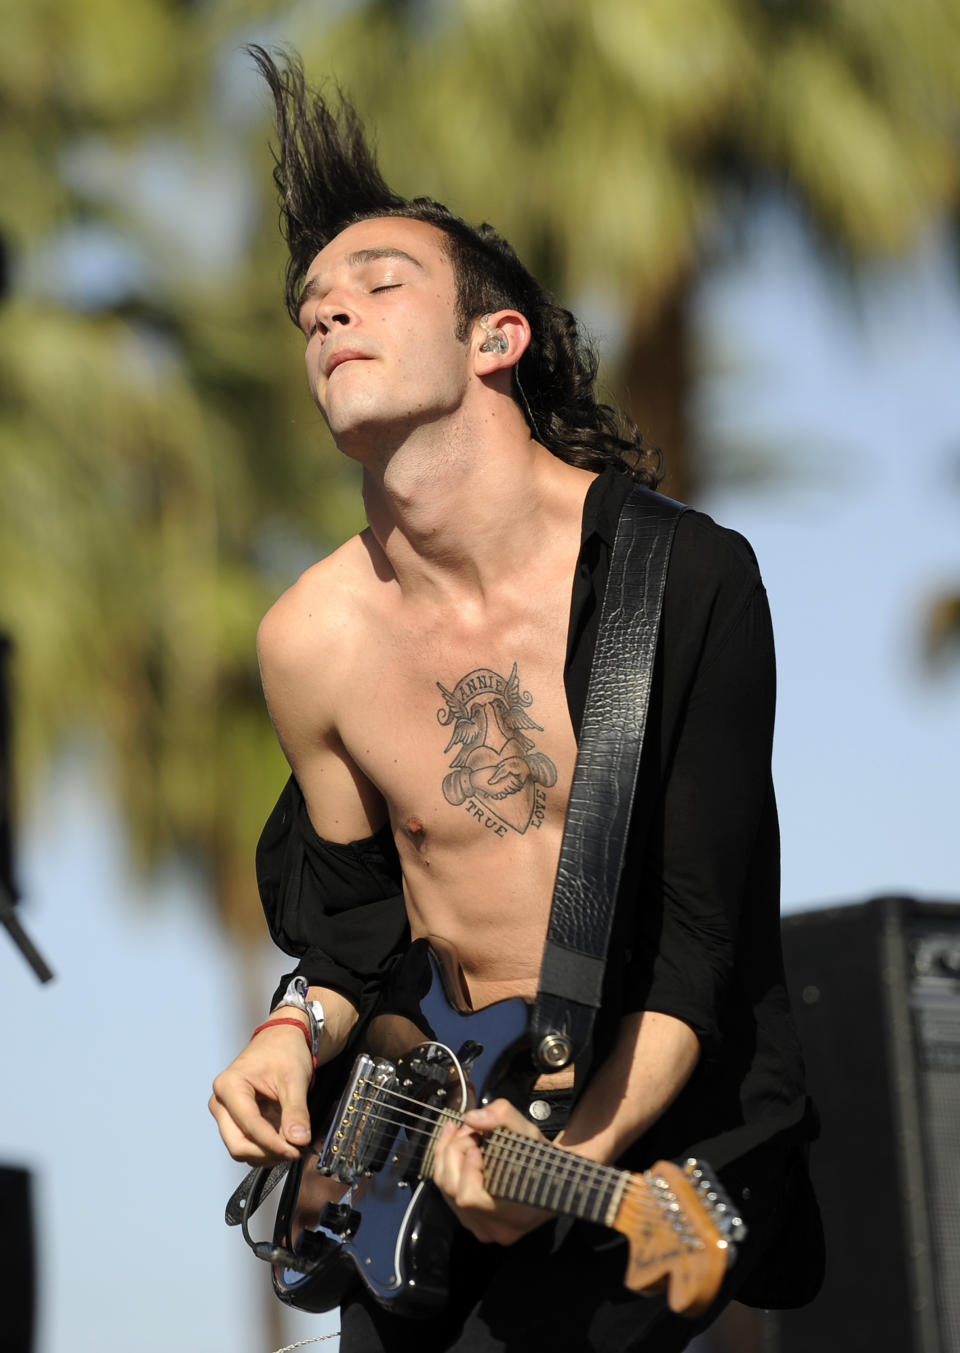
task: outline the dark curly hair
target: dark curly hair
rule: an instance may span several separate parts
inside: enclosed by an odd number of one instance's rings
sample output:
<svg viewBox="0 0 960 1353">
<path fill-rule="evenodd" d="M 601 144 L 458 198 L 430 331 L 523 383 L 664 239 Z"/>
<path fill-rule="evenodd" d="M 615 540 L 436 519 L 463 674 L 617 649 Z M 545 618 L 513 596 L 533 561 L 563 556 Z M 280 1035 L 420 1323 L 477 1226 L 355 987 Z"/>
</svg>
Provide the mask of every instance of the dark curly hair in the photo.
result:
<svg viewBox="0 0 960 1353">
<path fill-rule="evenodd" d="M 336 108 L 307 85 L 299 58 L 284 56 L 279 66 L 263 48 L 252 44 L 248 49 L 274 96 L 278 139 L 273 176 L 281 198 L 281 230 L 289 249 L 285 288 L 286 308 L 296 323 L 302 282 L 313 259 L 340 231 L 362 220 L 399 215 L 428 223 L 446 234 L 457 290 L 457 336 L 465 340 L 472 322 L 488 312 L 508 308 L 522 312 L 531 326 L 532 340 L 514 372 L 514 393 L 536 438 L 561 460 L 595 472 L 612 463 L 652 488 L 660 481 L 659 453 L 644 447 L 639 429 L 627 415 L 596 399 L 597 354 L 570 311 L 558 305 L 523 265 L 512 248 L 488 223 L 473 227 L 435 200 L 423 197 L 408 200 L 392 192 L 382 176 L 355 108 L 339 90 Z"/>
</svg>

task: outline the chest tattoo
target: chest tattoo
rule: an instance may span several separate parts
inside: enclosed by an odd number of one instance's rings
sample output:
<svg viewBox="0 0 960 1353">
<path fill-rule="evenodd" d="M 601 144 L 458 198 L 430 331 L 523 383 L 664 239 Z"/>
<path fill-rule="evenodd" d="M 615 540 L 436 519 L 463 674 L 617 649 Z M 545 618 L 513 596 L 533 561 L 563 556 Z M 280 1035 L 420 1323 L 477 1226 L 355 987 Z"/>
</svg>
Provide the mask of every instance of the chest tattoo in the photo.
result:
<svg viewBox="0 0 960 1353">
<path fill-rule="evenodd" d="M 537 751 L 529 730 L 544 731 L 526 712 L 534 698 L 528 691 L 521 691 L 516 662 L 507 678 L 487 668 L 476 668 L 457 681 L 452 690 L 437 682 L 446 704 L 436 712 L 439 724 L 452 730 L 444 754 L 457 748 L 442 786 L 445 800 L 455 807 L 464 806 L 480 826 L 498 836 L 505 836 L 509 828 L 521 835 L 532 827 L 538 830 L 544 818 L 547 790 L 557 782 L 557 768 L 547 755 Z"/>
</svg>

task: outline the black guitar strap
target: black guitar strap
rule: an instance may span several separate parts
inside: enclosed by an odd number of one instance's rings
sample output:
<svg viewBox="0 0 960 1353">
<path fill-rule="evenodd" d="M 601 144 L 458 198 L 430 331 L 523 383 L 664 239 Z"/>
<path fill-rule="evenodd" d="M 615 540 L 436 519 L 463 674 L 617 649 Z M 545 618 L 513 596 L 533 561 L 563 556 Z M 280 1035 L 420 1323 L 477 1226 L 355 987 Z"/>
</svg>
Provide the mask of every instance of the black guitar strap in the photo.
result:
<svg viewBox="0 0 960 1353">
<path fill-rule="evenodd" d="M 606 961 L 645 731 L 668 564 L 677 522 L 687 507 L 637 485 L 624 502 L 610 560 L 566 820 L 537 995 L 530 1024 L 534 1057 L 542 1072 L 555 1071 L 576 1060 L 583 1068 L 590 1047 L 595 1014 L 600 1005 Z"/>
</svg>

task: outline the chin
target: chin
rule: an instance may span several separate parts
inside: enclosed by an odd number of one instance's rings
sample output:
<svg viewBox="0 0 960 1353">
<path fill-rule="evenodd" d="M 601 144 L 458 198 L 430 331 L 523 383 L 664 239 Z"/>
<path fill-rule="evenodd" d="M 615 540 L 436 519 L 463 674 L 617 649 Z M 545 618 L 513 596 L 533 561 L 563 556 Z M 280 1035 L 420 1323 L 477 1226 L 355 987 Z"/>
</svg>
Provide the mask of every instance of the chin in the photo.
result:
<svg viewBox="0 0 960 1353">
<path fill-rule="evenodd" d="M 362 464 L 367 464 L 382 457 L 385 449 L 394 447 L 398 440 L 396 432 L 392 430 L 393 424 L 367 419 L 338 425 L 328 419 L 328 426 L 338 451 L 345 456 Z"/>
</svg>

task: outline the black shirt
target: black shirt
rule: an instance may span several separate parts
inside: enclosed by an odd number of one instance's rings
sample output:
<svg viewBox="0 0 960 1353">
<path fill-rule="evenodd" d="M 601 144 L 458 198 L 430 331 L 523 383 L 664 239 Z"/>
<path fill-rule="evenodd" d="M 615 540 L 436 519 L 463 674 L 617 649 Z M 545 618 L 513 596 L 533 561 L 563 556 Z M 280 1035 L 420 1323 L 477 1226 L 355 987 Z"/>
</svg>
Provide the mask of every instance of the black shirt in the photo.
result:
<svg viewBox="0 0 960 1353">
<path fill-rule="evenodd" d="M 687 1022 L 701 1041 L 702 1057 L 686 1088 L 650 1132 L 632 1148 L 625 1163 L 639 1167 L 660 1156 L 703 1152 L 717 1169 L 761 1142 L 801 1138 L 808 1122 L 802 1062 L 784 985 L 779 934 L 779 836 L 770 769 L 775 693 L 773 640 L 766 597 L 754 555 L 745 539 L 696 512 L 686 512 L 678 523 L 667 581 L 647 732 L 607 972 L 605 1005 L 597 1021 L 597 1064 L 611 1045 L 621 1014 L 642 1009 L 661 1011 Z M 321 841 L 312 828 L 299 787 L 291 776 L 263 832 L 257 854 L 258 882 L 272 937 L 314 984 L 339 988 L 362 1006 L 370 1001 L 408 937 L 399 862 L 388 825 L 370 839 L 343 845 Z M 632 484 L 626 476 L 608 469 L 591 484 L 584 505 L 581 549 L 572 589 L 565 685 L 573 728 L 579 736 L 600 608 L 620 507 Z"/>
</svg>

